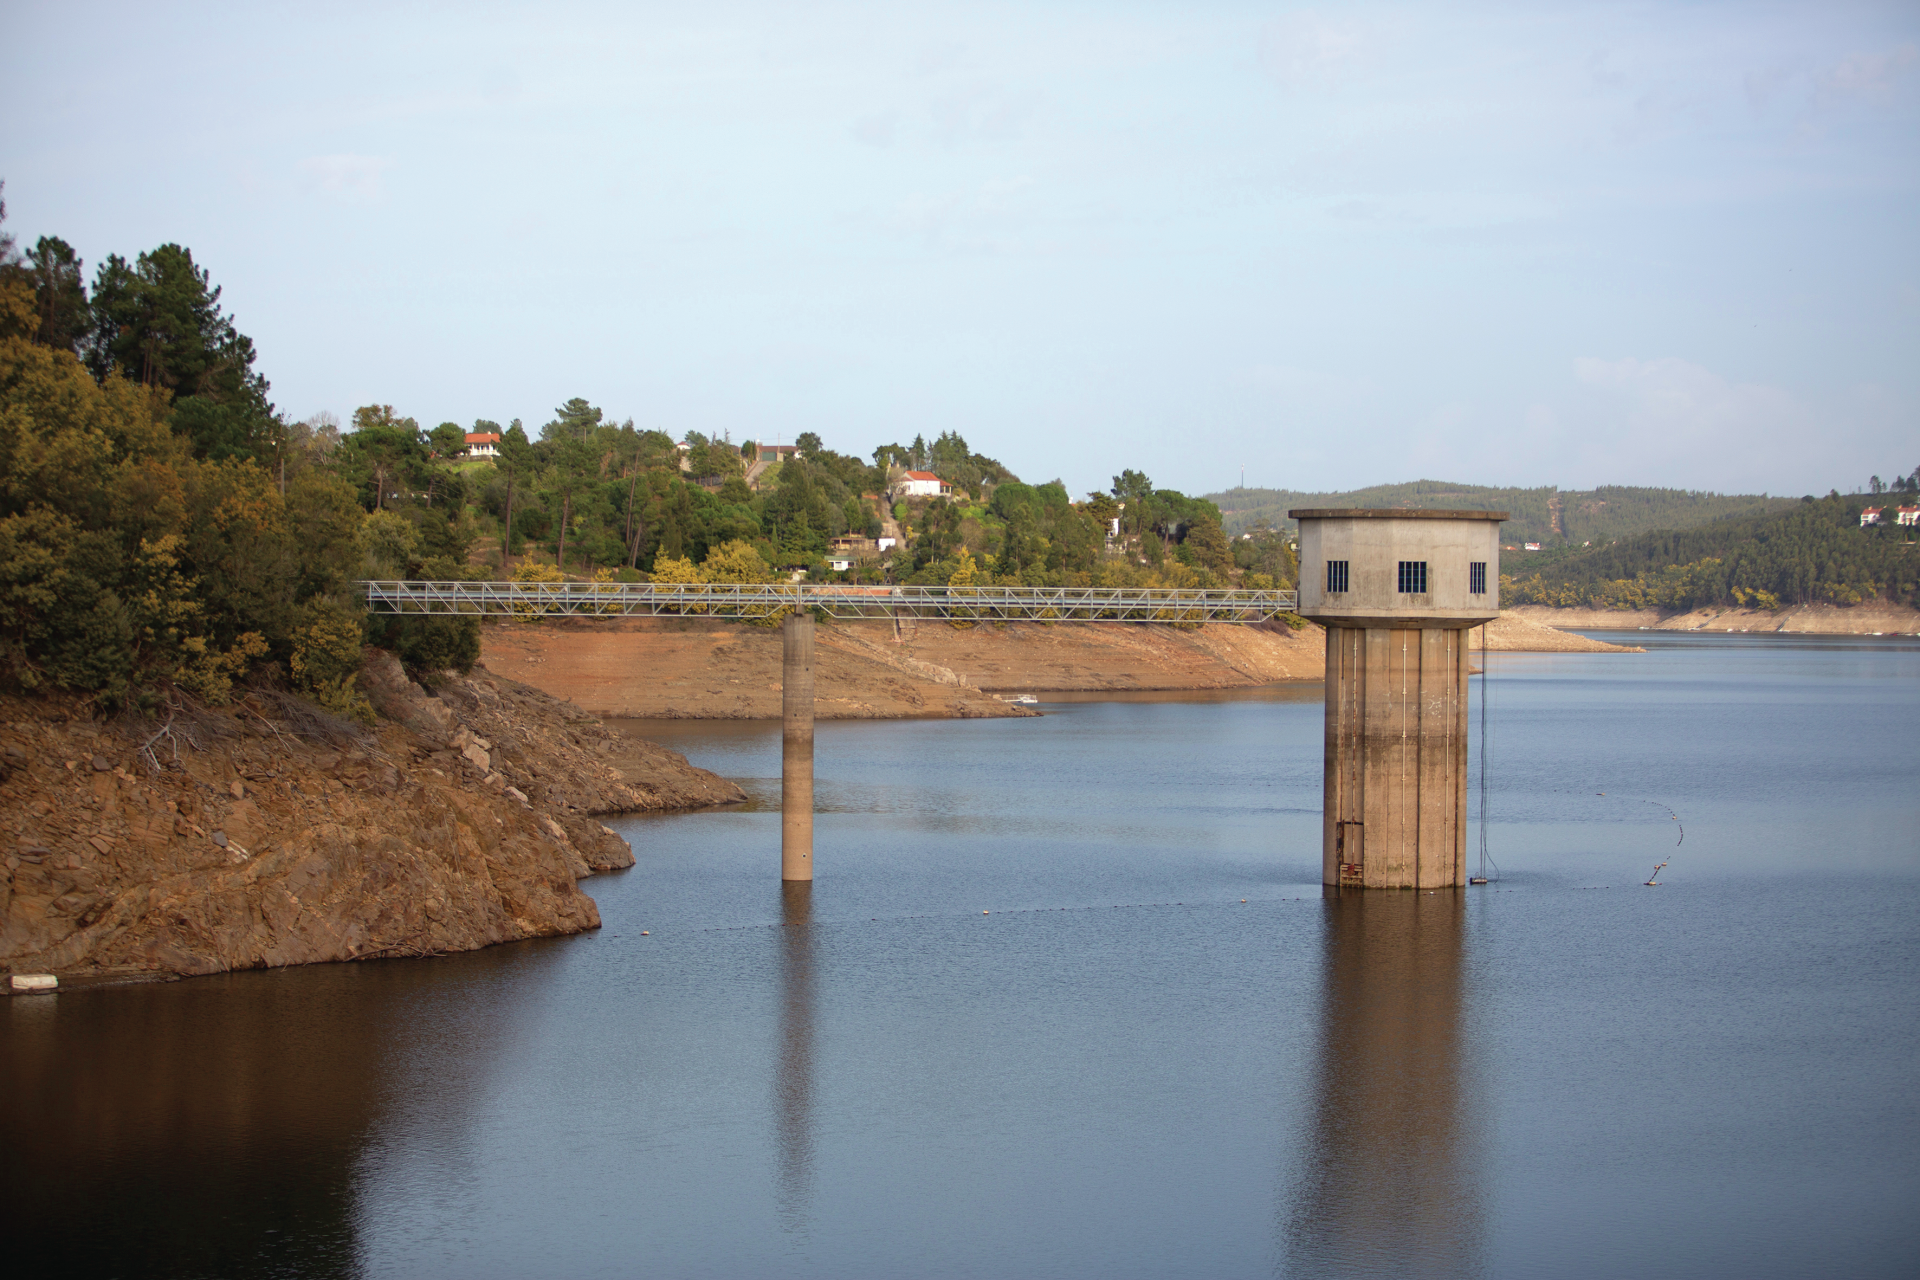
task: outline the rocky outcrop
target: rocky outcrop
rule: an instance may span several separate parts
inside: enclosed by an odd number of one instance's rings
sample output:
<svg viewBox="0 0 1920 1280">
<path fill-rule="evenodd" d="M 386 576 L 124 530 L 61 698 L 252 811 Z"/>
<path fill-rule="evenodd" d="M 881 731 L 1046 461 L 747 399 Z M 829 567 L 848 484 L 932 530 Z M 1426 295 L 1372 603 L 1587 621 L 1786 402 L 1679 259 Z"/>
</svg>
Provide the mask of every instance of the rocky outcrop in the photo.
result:
<svg viewBox="0 0 1920 1280">
<path fill-rule="evenodd" d="M 632 865 L 633 853 L 595 814 L 713 805 L 745 799 L 737 787 L 653 744 L 624 739 L 560 700 L 485 672 L 443 677 L 432 691 L 408 681 L 391 655 L 371 650 L 362 683 L 382 717 L 374 730 L 359 733 L 270 694 L 254 694 L 219 712 L 177 713 L 164 724 L 99 723 L 74 706 L 16 699 L 0 701 L 0 834 L 9 840 L 0 887 L 0 969 L 82 975 L 201 974 L 241 968 L 453 951 L 597 927 L 598 909 L 576 882 L 593 871 Z"/>
</svg>

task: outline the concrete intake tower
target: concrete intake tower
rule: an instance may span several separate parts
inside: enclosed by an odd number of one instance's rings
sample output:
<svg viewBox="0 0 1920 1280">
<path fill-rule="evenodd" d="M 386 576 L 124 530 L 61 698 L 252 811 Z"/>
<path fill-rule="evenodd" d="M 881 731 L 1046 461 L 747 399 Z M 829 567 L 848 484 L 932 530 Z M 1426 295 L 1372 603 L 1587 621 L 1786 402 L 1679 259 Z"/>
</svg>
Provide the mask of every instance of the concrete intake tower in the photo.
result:
<svg viewBox="0 0 1920 1280">
<path fill-rule="evenodd" d="M 1326 628 L 1323 884 L 1327 886 L 1416 889 L 1466 885 L 1468 630 L 1498 616 L 1499 528 L 1506 512 L 1384 509 L 1307 509 L 1288 512 L 1300 525 L 1299 614 Z"/>
</svg>

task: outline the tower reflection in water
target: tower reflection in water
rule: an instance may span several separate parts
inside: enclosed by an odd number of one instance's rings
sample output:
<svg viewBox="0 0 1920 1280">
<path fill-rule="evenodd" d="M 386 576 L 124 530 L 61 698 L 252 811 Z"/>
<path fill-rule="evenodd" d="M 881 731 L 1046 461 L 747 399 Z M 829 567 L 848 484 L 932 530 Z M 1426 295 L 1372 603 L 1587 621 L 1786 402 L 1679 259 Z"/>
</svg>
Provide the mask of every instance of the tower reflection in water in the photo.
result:
<svg viewBox="0 0 1920 1280">
<path fill-rule="evenodd" d="M 780 953 L 782 987 L 777 1068 L 775 1072 L 773 1106 L 777 1142 L 776 1161 L 776 1195 L 783 1224 L 789 1231 L 804 1230 L 812 1190 L 813 1162 L 811 1119 L 813 1071 L 814 942 L 811 921 L 812 881 L 783 881 Z"/>
<path fill-rule="evenodd" d="M 1319 1047 L 1313 1084 L 1314 1104 L 1283 1230 L 1288 1274 L 1408 1276 L 1474 1274 L 1480 1269 L 1482 1232 L 1477 1140 L 1462 1028 L 1465 891 L 1409 892 L 1328 889 L 1325 906 Z"/>
</svg>

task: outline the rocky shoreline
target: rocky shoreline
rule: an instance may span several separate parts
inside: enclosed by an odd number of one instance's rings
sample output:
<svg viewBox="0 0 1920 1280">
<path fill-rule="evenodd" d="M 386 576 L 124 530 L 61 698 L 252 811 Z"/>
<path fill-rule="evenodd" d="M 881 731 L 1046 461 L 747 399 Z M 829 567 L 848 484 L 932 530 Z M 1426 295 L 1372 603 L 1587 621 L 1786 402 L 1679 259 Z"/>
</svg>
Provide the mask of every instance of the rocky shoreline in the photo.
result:
<svg viewBox="0 0 1920 1280">
<path fill-rule="evenodd" d="M 633 853 L 598 815 L 723 805 L 746 799 L 739 788 L 662 747 L 625 736 L 542 691 L 477 667 L 471 676 L 444 675 L 431 691 L 409 681 L 392 655 L 370 649 L 362 682 L 380 717 L 364 732 L 263 690 L 220 710 L 177 711 L 164 722 L 96 720 L 79 703 L 0 699 L 0 801 L 10 842 L 0 883 L 0 969 L 91 979 L 161 977 L 340 960 L 444 953 L 598 927 L 598 908 L 577 882 L 595 872 L 633 865 Z"/>
<path fill-rule="evenodd" d="M 1511 611 L 1513 615 L 1556 629 L 1760 632 L 1842 635 L 1920 635 L 1920 609 L 1895 604 L 1867 603 L 1850 606 L 1828 605 L 1789 606 L 1776 611 L 1751 608 L 1711 608 L 1675 613 L 1652 610 L 1616 610 L 1523 605 Z"/>
</svg>

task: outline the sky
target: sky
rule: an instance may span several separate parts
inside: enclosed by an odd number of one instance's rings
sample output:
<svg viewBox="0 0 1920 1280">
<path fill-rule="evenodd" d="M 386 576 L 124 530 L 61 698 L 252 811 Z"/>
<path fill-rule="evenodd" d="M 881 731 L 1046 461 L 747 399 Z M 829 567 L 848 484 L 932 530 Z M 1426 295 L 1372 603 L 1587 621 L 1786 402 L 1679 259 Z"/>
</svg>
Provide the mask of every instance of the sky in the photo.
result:
<svg viewBox="0 0 1920 1280">
<path fill-rule="evenodd" d="M 1083 494 L 1128 467 L 1190 494 L 1248 485 L 1329 490 L 1423 478 L 1506 485 L 1648 484 L 1730 492 L 1845 492 L 1920 466 L 1920 4 L 1815 3 L 1259 4 L 991 3 L 289 5 L 13 3 L 0 10 L 0 168 L 14 236 L 61 235 L 88 263 L 180 242 L 208 269 L 289 417 L 382 402 L 422 422 L 523 419 L 533 431 L 574 395 L 642 428 L 787 442 L 808 430 L 845 453 L 951 430 L 1033 482 L 1059 477 Z"/>
</svg>

